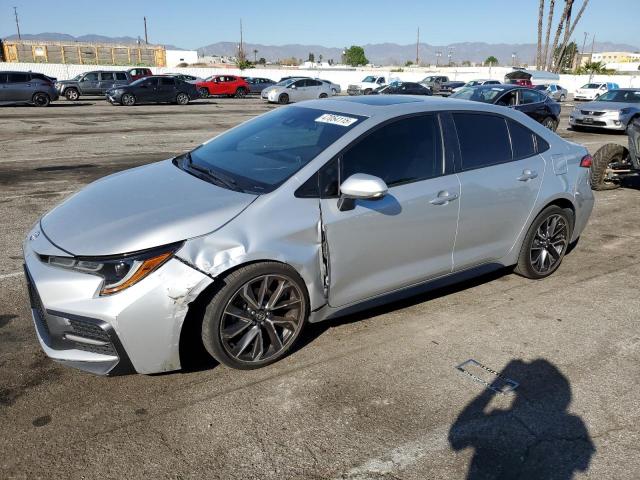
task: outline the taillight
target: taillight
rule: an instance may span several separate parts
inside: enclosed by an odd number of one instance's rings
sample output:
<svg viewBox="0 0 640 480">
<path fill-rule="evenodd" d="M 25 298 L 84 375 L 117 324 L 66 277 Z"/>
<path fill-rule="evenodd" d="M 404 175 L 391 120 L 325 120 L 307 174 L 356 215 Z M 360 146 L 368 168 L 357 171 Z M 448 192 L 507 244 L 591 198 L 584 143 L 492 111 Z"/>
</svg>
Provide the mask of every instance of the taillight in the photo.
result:
<svg viewBox="0 0 640 480">
<path fill-rule="evenodd" d="M 587 154 L 582 158 L 580 163 L 580 167 L 587 168 L 591 168 L 593 161 L 593 159 L 591 155 Z"/>
</svg>

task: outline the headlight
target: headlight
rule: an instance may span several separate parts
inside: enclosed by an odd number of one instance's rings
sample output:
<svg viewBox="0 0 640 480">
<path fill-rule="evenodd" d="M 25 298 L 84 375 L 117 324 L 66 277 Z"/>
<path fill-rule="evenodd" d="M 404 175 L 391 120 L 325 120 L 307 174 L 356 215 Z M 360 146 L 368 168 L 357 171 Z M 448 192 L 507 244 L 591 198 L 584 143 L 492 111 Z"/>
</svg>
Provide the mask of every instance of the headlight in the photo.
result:
<svg viewBox="0 0 640 480">
<path fill-rule="evenodd" d="M 101 296 L 114 294 L 126 289 L 142 280 L 170 259 L 183 243 L 179 243 L 125 256 L 95 257 L 97 258 L 75 257 L 41 256 L 42 261 L 56 267 L 63 268 L 100 276 L 105 280 L 99 292 Z"/>
</svg>

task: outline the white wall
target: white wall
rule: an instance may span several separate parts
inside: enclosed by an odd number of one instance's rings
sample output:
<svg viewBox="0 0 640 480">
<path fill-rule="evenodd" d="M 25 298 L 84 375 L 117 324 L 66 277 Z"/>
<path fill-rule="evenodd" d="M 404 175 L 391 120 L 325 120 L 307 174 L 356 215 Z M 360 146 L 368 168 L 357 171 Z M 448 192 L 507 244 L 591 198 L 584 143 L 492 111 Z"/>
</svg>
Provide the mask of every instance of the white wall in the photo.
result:
<svg viewBox="0 0 640 480">
<path fill-rule="evenodd" d="M 198 55 L 197 51 L 179 50 L 166 50 L 166 62 L 168 67 L 174 67 L 181 63 L 186 63 L 190 64 L 198 62 Z"/>
<path fill-rule="evenodd" d="M 153 73 L 185 73 L 203 77 L 225 73 L 238 75 L 264 77 L 278 81 L 281 77 L 297 75 L 323 78 L 340 84 L 344 91 L 350 83 L 358 82 L 367 75 L 374 73 L 379 75 L 383 74 L 389 78 L 410 81 L 417 81 L 428 75 L 437 74 L 447 75 L 452 80 L 466 81 L 479 78 L 503 80 L 506 73 L 513 70 L 509 67 L 469 67 L 429 69 L 425 68 L 417 69 L 406 69 L 402 72 L 392 72 L 388 69 L 372 69 L 342 70 L 335 68 L 328 69 L 268 68 L 259 68 L 241 71 L 235 68 L 207 68 L 189 67 L 185 68 L 165 67 L 151 67 Z M 55 77 L 62 80 L 72 78 L 80 73 L 97 69 L 112 70 L 122 70 L 129 67 L 114 66 L 46 64 L 10 63 L 0 63 L 0 70 L 34 71 Z M 618 83 L 622 87 L 631 87 L 640 88 L 640 71 L 638 75 L 597 75 L 592 77 L 591 81 L 610 81 Z M 589 75 L 560 75 L 559 83 L 572 93 L 590 80 Z"/>
</svg>

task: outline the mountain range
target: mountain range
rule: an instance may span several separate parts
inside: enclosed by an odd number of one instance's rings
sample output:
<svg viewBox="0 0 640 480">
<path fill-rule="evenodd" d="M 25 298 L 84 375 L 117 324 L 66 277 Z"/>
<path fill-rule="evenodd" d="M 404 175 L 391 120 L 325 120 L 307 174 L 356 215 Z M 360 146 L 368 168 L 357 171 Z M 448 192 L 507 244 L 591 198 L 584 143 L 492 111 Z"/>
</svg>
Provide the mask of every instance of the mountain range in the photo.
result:
<svg viewBox="0 0 640 480">
<path fill-rule="evenodd" d="M 536 54 L 536 44 L 490 44 L 482 42 L 463 42 L 444 45 L 419 44 L 418 53 L 421 62 L 433 64 L 445 64 L 449 62 L 449 53 L 453 62 L 460 63 L 464 61 L 481 62 L 490 56 L 495 56 L 501 64 L 512 65 L 514 53 L 518 63 L 532 63 Z M 268 61 L 275 61 L 294 57 L 305 61 L 312 52 L 317 62 L 321 55 L 323 60 L 332 60 L 340 62 L 343 49 L 313 45 L 296 44 L 278 45 L 270 45 L 245 43 L 245 52 L 250 59 L 263 57 Z M 416 61 L 416 44 L 402 45 L 393 43 L 363 44 L 367 59 L 372 63 L 382 65 L 404 64 L 407 60 Z M 24 40 L 45 40 L 136 44 L 138 39 L 131 37 L 113 37 L 91 34 L 76 37 L 66 34 L 49 32 L 37 34 L 22 34 Z M 200 55 L 236 55 L 238 42 L 217 42 L 197 49 Z M 608 42 L 595 42 L 594 51 L 639 51 L 638 46 Z M 168 49 L 183 49 L 172 45 L 164 45 Z M 585 51 L 590 51 L 592 45 L 588 45 Z M 14 35 L 5 38 L 10 39 L 18 38 Z"/>
</svg>

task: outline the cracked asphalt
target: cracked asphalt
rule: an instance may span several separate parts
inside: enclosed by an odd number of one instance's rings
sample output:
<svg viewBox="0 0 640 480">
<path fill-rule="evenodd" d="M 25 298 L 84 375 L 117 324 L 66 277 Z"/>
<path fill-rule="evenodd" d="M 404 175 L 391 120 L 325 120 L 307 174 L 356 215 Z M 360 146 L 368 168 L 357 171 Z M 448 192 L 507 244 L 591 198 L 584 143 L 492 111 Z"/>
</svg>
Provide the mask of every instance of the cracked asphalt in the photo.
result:
<svg viewBox="0 0 640 480">
<path fill-rule="evenodd" d="M 596 205 L 590 222 L 578 244 L 551 278 L 534 282 L 503 271 L 355 315 L 310 327 L 295 353 L 270 367 L 252 371 L 237 371 L 214 365 L 165 375 L 104 378 L 65 368 L 47 359 L 40 350 L 33 330 L 21 268 L 21 241 L 28 228 L 50 208 L 87 183 L 110 173 L 175 155 L 236 124 L 270 108 L 257 99 L 215 99 L 184 106 L 113 107 L 93 98 L 73 104 L 61 100 L 49 108 L 3 107 L 0 114 L 0 290 L 0 478 L 335 479 L 418 479 L 553 478 L 636 479 L 640 470 L 640 388 L 638 382 L 640 347 L 638 286 L 640 282 L 640 181 L 615 191 L 596 192 Z M 455 368 L 470 357 L 520 384 L 511 395 L 498 395 Z M 569 106 L 565 106 L 559 134 L 594 150 L 608 142 L 625 142 L 625 136 L 604 133 L 579 133 L 566 130 Z M 493 375 L 481 370 L 478 374 L 491 381 Z"/>
</svg>

